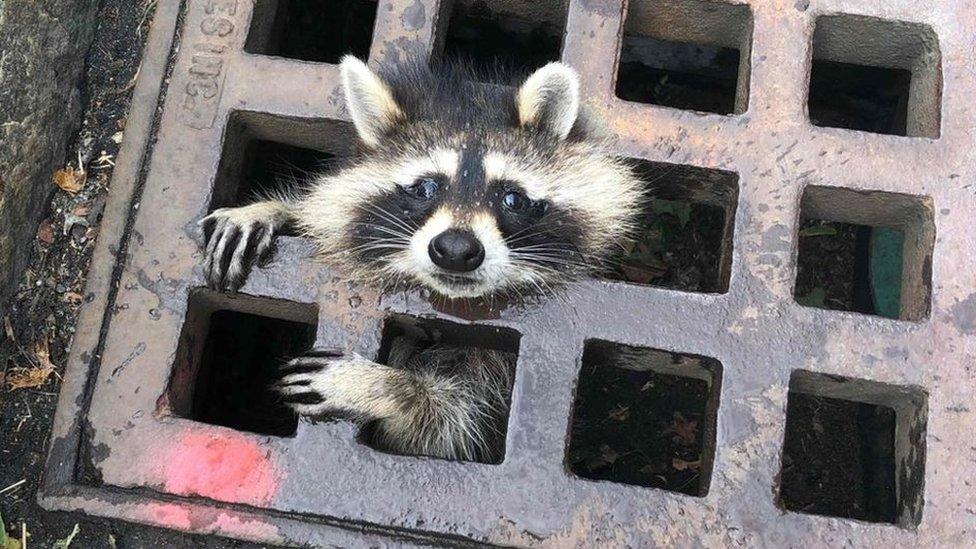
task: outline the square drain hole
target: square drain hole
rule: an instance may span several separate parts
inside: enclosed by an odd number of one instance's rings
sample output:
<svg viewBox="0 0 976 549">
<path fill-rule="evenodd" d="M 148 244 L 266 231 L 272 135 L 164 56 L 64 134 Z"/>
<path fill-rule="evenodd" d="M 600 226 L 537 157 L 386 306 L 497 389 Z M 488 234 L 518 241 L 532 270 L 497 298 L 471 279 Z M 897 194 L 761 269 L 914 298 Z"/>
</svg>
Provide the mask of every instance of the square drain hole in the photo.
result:
<svg viewBox="0 0 976 549">
<path fill-rule="evenodd" d="M 920 320 L 928 316 L 931 284 L 931 259 L 934 242 L 934 224 L 932 218 L 932 203 L 928 198 L 881 192 L 865 192 L 829 187 L 807 187 L 801 202 L 801 221 L 798 235 L 797 276 L 794 293 L 797 302 L 805 306 L 862 313 L 895 319 Z"/>
<path fill-rule="evenodd" d="M 352 54 L 363 60 L 368 58 L 377 11 L 377 0 L 256 0 L 250 28 L 244 50 L 249 53 L 270 55 L 305 61 L 332 63 L 338 63 L 343 55 Z"/>
<path fill-rule="evenodd" d="M 940 51 L 937 36 L 928 26 L 853 15 L 831 15 L 818 17 L 813 39 L 813 54 L 808 101 L 808 110 L 811 123 L 818 126 L 836 127 L 884 134 L 937 138 L 940 132 L 940 110 L 942 79 Z"/>
<path fill-rule="evenodd" d="M 628 3 L 616 83 L 616 96 L 623 100 L 689 110 L 726 114 L 743 113 L 748 107 L 751 39 L 753 20 L 749 6 L 692 0 L 652 0 Z"/>
<path fill-rule="evenodd" d="M 517 0 L 507 0 L 488 2 L 477 0 L 455 0 L 452 5 L 448 24 L 443 36 L 444 44 L 443 54 L 446 59 L 461 59 L 472 63 L 492 82 L 506 84 L 511 82 L 498 80 L 510 74 L 527 73 L 552 61 L 558 61 L 560 57 L 568 7 L 567 0 L 544 2 L 528 2 Z"/>
<path fill-rule="evenodd" d="M 203 289 L 191 292 L 173 377 L 168 391 L 170 409 L 174 415 L 201 422 L 246 431 L 277 436 L 293 436 L 297 428 L 297 416 L 280 402 L 280 397 L 268 388 L 277 377 L 277 370 L 283 361 L 308 349 L 314 344 L 317 325 L 317 306 L 242 295 L 222 294 Z"/>
<path fill-rule="evenodd" d="M 355 142 L 349 125 L 335 121 L 294 119 L 246 111 L 236 111 L 231 114 L 223 138 L 223 147 L 211 201 L 211 209 L 243 205 L 268 194 L 300 185 L 315 176 L 328 173 L 349 153 L 350 144 Z"/>
<path fill-rule="evenodd" d="M 651 200 L 641 215 L 640 232 L 608 275 L 611 279 L 690 292 L 725 293 L 728 289 L 732 258 L 733 234 L 738 195 L 738 175 L 731 172 L 633 159 L 637 173 L 646 183 Z"/>
<path fill-rule="evenodd" d="M 915 527 L 921 515 L 925 457 L 925 433 L 927 413 L 927 396 L 924 390 L 796 370 L 792 375 L 788 397 L 780 493 L 781 504 L 790 511 Z"/>
<path fill-rule="evenodd" d="M 514 330 L 489 326 L 465 325 L 439 320 L 398 315 L 388 319 L 385 323 L 378 362 L 399 370 L 429 375 L 438 371 L 462 382 L 455 387 L 466 387 L 465 392 L 476 392 L 474 398 L 479 401 L 492 403 L 493 420 L 486 423 L 495 425 L 495 429 L 485 429 L 488 453 L 475 455 L 469 460 L 492 464 L 501 463 L 504 458 L 511 390 L 519 348 L 520 335 Z M 383 419 L 364 426 L 358 440 L 377 450 L 394 454 L 411 455 L 398 446 L 395 437 L 383 436 L 390 431 L 385 429 Z M 409 382 L 408 377 L 403 384 L 402 393 L 405 404 L 415 408 L 423 406 L 423 390 L 417 390 L 418 384 Z M 475 357 L 489 351 L 498 368 L 492 371 L 493 384 L 479 374 L 484 369 L 474 366 Z M 462 397 L 446 393 L 446 398 L 454 400 Z M 472 351 L 479 354 L 471 357 L 464 354 Z"/>
<path fill-rule="evenodd" d="M 713 358 L 631 346 L 591 339 L 585 345 L 575 399 L 567 461 L 570 471 L 580 477 L 669 490 L 695 496 L 704 496 L 708 492 L 714 456 L 716 420 L 722 373 L 721 363 Z"/>
</svg>

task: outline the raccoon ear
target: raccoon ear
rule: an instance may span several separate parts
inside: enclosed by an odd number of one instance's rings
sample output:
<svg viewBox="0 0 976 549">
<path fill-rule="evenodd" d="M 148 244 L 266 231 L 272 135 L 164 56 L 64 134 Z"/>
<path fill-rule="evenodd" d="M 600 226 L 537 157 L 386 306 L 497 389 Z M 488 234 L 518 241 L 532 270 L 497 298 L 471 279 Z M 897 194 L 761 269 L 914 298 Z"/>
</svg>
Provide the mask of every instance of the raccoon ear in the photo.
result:
<svg viewBox="0 0 976 549">
<path fill-rule="evenodd" d="M 579 114 L 579 80 L 576 71 L 565 64 L 554 62 L 546 65 L 534 72 L 525 82 L 518 91 L 516 98 L 520 126 L 536 126 L 555 135 L 561 139 L 565 139 L 573 127 Z"/>
<path fill-rule="evenodd" d="M 359 136 L 367 146 L 374 148 L 378 146 L 382 137 L 404 116 L 388 85 L 361 61 L 352 55 L 347 55 L 341 60 L 340 71 L 347 107 Z"/>
</svg>

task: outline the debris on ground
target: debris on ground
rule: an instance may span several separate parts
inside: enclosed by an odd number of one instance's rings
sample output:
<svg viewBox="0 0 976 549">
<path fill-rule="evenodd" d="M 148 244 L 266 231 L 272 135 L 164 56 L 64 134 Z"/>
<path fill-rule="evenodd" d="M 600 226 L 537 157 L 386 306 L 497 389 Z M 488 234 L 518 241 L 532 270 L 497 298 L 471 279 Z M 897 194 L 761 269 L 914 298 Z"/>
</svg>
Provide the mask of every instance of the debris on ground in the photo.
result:
<svg viewBox="0 0 976 549">
<path fill-rule="evenodd" d="M 34 345 L 34 354 L 37 364 L 33 366 L 8 369 L 5 373 L 5 381 L 10 391 L 42 387 L 57 370 L 51 360 L 47 340 L 42 339 Z"/>
<path fill-rule="evenodd" d="M 720 286 L 719 267 L 724 225 L 724 211 L 718 207 L 684 201 L 655 199 L 650 209 L 640 220 L 641 232 L 636 239 L 625 246 L 626 255 L 621 260 L 612 278 L 643 284 L 666 287 L 678 290 L 710 292 L 718 291 Z"/>
<path fill-rule="evenodd" d="M 0 514 L 0 549 L 22 549 L 22 546 L 21 542 L 13 537 L 8 533 L 1 512 Z"/>
<path fill-rule="evenodd" d="M 573 472 L 583 477 L 660 488 L 691 494 L 699 494 L 704 439 L 701 427 L 708 395 L 708 383 L 699 379 L 614 367 L 612 361 L 599 360 L 585 367 L 579 381 L 567 462 Z"/>
<path fill-rule="evenodd" d="M 61 168 L 51 174 L 52 197 L 44 220 L 37 229 L 33 248 L 23 251 L 31 260 L 5 312 L 0 348 L 0 512 L 9 530 L 0 529 L 0 549 L 20 549 L 21 539 L 29 541 L 30 548 L 105 549 L 119 547 L 124 549 L 257 547 L 250 544 L 208 536 L 194 536 L 73 513 L 54 513 L 40 509 L 35 499 L 44 465 L 61 375 L 74 332 L 79 309 L 89 297 L 85 290 L 85 280 L 106 201 L 110 178 L 125 130 L 129 93 L 133 89 L 155 0 L 102 0 L 95 39 L 90 49 L 82 91 L 86 108 L 80 131 L 69 148 Z"/>
<path fill-rule="evenodd" d="M 75 537 L 79 534 L 80 530 L 80 526 L 77 522 L 73 528 L 71 532 L 67 537 L 60 539 L 56 540 L 53 546 L 53 549 L 69 549 L 70 546 Z"/>
<path fill-rule="evenodd" d="M 84 187 L 86 180 L 86 174 L 85 170 L 81 168 L 79 163 L 79 168 L 73 168 L 70 164 L 66 167 L 55 171 L 53 175 L 53 180 L 56 186 L 62 190 L 71 194 L 77 193 Z"/>
</svg>

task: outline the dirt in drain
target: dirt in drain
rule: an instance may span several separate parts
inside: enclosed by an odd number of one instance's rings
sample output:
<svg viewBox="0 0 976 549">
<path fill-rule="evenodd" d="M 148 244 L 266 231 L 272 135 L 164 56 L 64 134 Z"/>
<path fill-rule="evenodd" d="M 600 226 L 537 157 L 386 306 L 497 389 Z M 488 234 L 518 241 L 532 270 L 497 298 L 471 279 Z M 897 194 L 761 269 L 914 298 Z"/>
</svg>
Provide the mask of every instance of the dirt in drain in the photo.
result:
<svg viewBox="0 0 976 549">
<path fill-rule="evenodd" d="M 780 498 L 788 510 L 877 522 L 895 522 L 897 518 L 895 447 L 895 411 L 887 407 L 800 393 L 791 393 L 788 399 Z"/>
<path fill-rule="evenodd" d="M 714 292 L 721 291 L 720 267 L 725 213 L 721 207 L 689 202 L 656 199 L 650 209 L 645 213 L 640 222 L 643 229 L 636 240 L 628 244 L 627 254 L 618 260 L 615 270 L 607 276 L 612 279 L 664 287 L 683 291 Z"/>
<path fill-rule="evenodd" d="M 878 315 L 890 318 L 899 318 L 903 233 L 892 229 L 878 229 L 867 226 L 811 219 L 802 222 L 799 232 L 797 278 L 794 294 L 798 303 L 805 306 Z"/>
<path fill-rule="evenodd" d="M 471 64 L 484 73 L 485 80 L 506 84 L 511 83 L 510 79 L 525 74 L 548 63 L 559 59 L 563 30 L 553 23 L 530 20 L 511 15 L 495 13 L 485 3 L 475 3 L 471 8 L 457 1 L 445 38 L 444 57 L 449 60 L 460 60 Z"/>
<path fill-rule="evenodd" d="M 573 472 L 581 477 L 665 489 L 692 495 L 700 495 L 703 440 L 703 415 L 708 393 L 708 383 L 698 379 L 616 368 L 602 368 L 599 374 L 582 378 L 579 386 L 567 462 Z"/>
</svg>

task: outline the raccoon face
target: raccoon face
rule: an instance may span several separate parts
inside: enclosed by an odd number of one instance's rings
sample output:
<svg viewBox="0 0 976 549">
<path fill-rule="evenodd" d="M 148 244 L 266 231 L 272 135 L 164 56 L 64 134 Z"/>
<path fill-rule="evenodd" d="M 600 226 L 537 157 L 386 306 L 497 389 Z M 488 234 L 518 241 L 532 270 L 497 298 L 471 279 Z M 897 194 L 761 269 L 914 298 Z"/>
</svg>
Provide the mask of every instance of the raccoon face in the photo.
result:
<svg viewBox="0 0 976 549">
<path fill-rule="evenodd" d="M 615 244 L 630 234 L 642 187 L 630 169 L 585 134 L 581 122 L 577 73 L 555 62 L 536 71 L 516 91 L 477 84 L 465 74 L 436 75 L 423 68 L 403 69 L 384 80 L 352 56 L 345 58 L 341 68 L 348 109 L 366 151 L 356 163 L 338 175 L 318 181 L 299 215 L 306 233 L 319 242 L 324 251 L 361 278 L 390 284 L 404 282 L 423 285 L 448 298 L 476 297 L 530 288 L 545 290 L 553 284 L 573 279 L 600 265 Z"/>
</svg>

